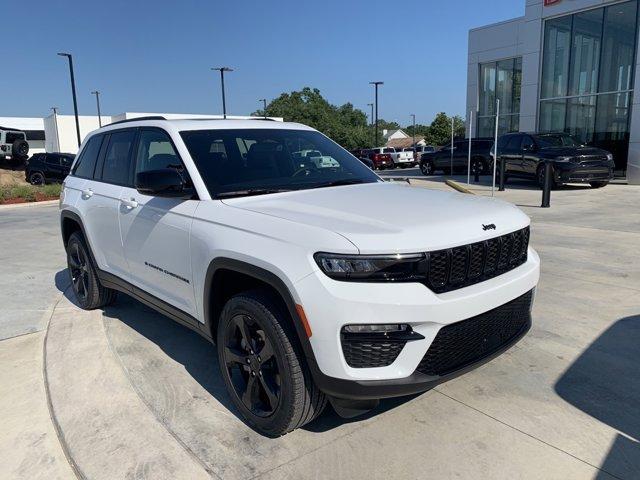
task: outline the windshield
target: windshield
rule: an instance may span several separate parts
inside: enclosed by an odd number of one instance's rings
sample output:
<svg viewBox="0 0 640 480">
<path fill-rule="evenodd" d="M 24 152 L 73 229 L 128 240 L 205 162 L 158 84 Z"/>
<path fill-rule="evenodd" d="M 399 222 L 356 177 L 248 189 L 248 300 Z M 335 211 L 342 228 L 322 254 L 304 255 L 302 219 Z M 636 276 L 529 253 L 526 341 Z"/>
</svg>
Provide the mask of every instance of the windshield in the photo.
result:
<svg viewBox="0 0 640 480">
<path fill-rule="evenodd" d="M 274 129 L 247 129 L 221 130 L 182 131 L 181 135 L 212 197 L 226 197 L 325 187 L 334 185 L 378 182 L 379 178 L 368 168 L 347 151 L 317 131 Z"/>
<path fill-rule="evenodd" d="M 540 147 L 578 147 L 584 145 L 578 139 L 568 134 L 542 134 L 540 135 L 536 135 L 535 138 Z"/>
</svg>

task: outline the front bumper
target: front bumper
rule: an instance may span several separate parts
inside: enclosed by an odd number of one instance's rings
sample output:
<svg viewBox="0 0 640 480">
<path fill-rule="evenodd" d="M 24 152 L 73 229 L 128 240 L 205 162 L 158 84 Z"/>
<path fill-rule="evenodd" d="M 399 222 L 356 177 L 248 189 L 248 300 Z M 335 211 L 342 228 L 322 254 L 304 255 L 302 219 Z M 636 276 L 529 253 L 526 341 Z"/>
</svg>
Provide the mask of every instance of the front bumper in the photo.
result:
<svg viewBox="0 0 640 480">
<path fill-rule="evenodd" d="M 556 183 L 586 183 L 600 181 L 610 181 L 614 176 L 614 167 L 608 162 L 581 164 L 563 163 L 556 163 L 555 169 L 556 171 Z"/>
<path fill-rule="evenodd" d="M 460 365 L 455 370 L 439 375 L 426 375 L 418 371 L 420 363 L 441 330 L 445 327 L 488 312 L 513 301 L 534 289 L 539 279 L 539 257 L 530 247 L 527 262 L 511 271 L 480 283 L 442 294 L 435 294 L 422 284 L 386 284 L 337 282 L 317 271 L 298 282 L 295 286 L 313 333 L 309 340 L 313 356 L 311 362 L 315 380 L 323 391 L 336 397 L 362 399 L 404 395 L 426 390 L 490 359 L 517 341 L 530 327 L 530 317 L 525 328 L 500 344 L 498 350 L 489 352 L 467 365 Z M 399 323 L 411 325 L 412 330 L 425 338 L 407 342 L 390 365 L 372 368 L 356 368 L 349 366 L 344 356 L 340 334 L 342 327 L 353 323 L 380 324 Z"/>
</svg>

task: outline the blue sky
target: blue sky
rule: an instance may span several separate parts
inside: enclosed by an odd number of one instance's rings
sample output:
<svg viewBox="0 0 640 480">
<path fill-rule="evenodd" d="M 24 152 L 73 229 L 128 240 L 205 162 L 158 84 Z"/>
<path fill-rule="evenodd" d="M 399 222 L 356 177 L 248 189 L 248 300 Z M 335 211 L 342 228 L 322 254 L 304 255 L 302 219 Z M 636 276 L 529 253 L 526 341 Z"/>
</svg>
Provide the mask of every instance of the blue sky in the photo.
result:
<svg viewBox="0 0 640 480">
<path fill-rule="evenodd" d="M 95 102 L 91 90 L 101 90 L 103 114 L 115 114 L 128 111 L 198 113 L 221 113 L 218 75 L 209 68 L 226 64 L 236 69 L 225 78 L 227 85 L 227 109 L 229 114 L 248 114 L 261 107 L 258 100 L 307 86 L 317 87 L 332 104 L 352 103 L 366 112 L 373 95 L 369 80 L 384 80 L 380 93 L 380 117 L 407 125 L 411 112 L 416 114 L 418 123 L 429 123 L 437 111 L 464 114 L 468 28 L 523 15 L 525 0 L 407 0 L 399 2 L 317 0 L 313 2 L 238 0 L 216 1 L 126 1 L 122 0 L 40 1 L 28 3 L 26 22 L 3 22 L 5 68 L 17 73 L 4 74 L 1 84 L 13 94 L 1 96 L 0 116 L 47 116 L 50 106 L 59 106 L 62 113 L 73 113 L 66 61 L 55 52 L 69 51 L 74 57 L 80 114 L 95 114 Z"/>
</svg>

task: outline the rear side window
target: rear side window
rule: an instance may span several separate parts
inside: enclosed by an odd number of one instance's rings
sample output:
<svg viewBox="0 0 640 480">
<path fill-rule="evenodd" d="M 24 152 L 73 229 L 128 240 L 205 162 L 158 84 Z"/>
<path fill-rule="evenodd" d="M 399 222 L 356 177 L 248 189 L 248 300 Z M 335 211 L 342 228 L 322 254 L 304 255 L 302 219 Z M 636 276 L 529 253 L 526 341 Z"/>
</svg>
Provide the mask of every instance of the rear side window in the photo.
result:
<svg viewBox="0 0 640 480">
<path fill-rule="evenodd" d="M 136 130 L 125 130 L 112 133 L 109 139 L 109 143 L 105 154 L 101 180 L 105 182 L 120 185 L 129 185 L 130 181 L 130 165 L 131 152 L 136 133 Z"/>
<path fill-rule="evenodd" d="M 61 165 L 60 164 L 60 157 L 57 155 L 52 154 L 48 154 L 46 157 L 46 163 L 50 165 L 57 166 Z"/>
<path fill-rule="evenodd" d="M 92 179 L 94 175 L 94 171 L 104 136 L 102 135 L 95 135 L 88 140 L 87 144 L 83 149 L 75 165 L 71 174 L 77 177 L 83 178 Z"/>
</svg>

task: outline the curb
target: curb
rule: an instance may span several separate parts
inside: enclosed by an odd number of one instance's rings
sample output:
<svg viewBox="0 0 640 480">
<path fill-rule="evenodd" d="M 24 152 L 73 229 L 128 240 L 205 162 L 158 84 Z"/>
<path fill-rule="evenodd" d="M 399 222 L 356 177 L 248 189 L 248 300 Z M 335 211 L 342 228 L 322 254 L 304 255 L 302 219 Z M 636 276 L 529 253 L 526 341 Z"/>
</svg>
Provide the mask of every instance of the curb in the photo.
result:
<svg viewBox="0 0 640 480">
<path fill-rule="evenodd" d="M 473 192 L 460 184 L 452 180 L 448 179 L 444 181 L 447 185 L 461 193 L 475 195 Z"/>
<path fill-rule="evenodd" d="M 0 205 L 0 210 L 14 208 L 21 208 L 39 206 L 43 206 L 56 204 L 60 203 L 58 199 L 54 200 L 50 200 L 38 202 L 37 201 L 33 202 L 25 202 L 21 203 L 11 204 Z"/>
</svg>

